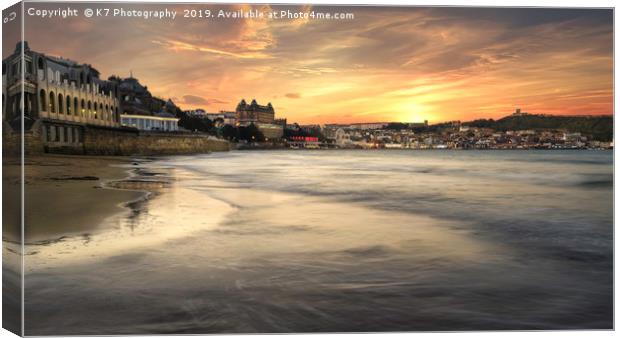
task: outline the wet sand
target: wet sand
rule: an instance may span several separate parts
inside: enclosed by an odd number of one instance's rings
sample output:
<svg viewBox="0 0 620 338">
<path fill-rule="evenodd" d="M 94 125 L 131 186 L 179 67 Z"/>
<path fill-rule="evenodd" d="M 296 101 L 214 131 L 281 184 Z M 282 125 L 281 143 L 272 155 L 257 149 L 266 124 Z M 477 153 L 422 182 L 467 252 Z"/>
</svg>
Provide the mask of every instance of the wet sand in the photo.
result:
<svg viewBox="0 0 620 338">
<path fill-rule="evenodd" d="M 122 157 L 105 157 L 42 155 L 27 157 L 25 165 L 25 199 L 26 203 L 25 216 L 25 238 L 27 243 L 36 243 L 53 241 L 66 236 L 87 235 L 99 231 L 102 223 L 107 218 L 124 211 L 123 204 L 144 196 L 145 192 L 103 188 L 106 182 L 122 179 L 128 176 L 131 159 Z M 20 186 L 19 182 L 20 168 L 19 163 L 14 161 L 4 161 L 3 166 L 3 198 L 7 209 L 17 211 L 7 213 L 4 220 L 5 224 L 18 224 L 19 196 Z M 19 234 L 4 232 L 4 240 L 15 240 L 19 238 Z"/>
<path fill-rule="evenodd" d="M 29 236 L 41 238 L 25 248 L 25 282 L 26 335 L 173 333 L 328 332 L 439 330 L 609 329 L 613 325 L 612 194 L 611 153 L 547 153 L 353 152 L 236 152 L 198 156 L 182 156 L 141 161 L 136 165 L 124 158 L 89 158 L 54 156 L 31 160 L 27 167 L 29 192 L 38 192 L 39 209 L 29 209 Z M 123 203 L 145 195 L 137 191 L 152 191 L 148 198 L 121 208 Z M 95 188 L 109 181 L 109 185 L 120 190 Z"/>
<path fill-rule="evenodd" d="M 348 152 L 274 152 L 244 152 L 163 158 L 129 166 L 135 175 L 114 187 L 155 191 L 148 199 L 105 221 L 97 228 L 107 229 L 86 238 L 76 236 L 43 245 L 27 245 L 25 279 L 26 335 L 334 332 L 470 330 L 602 329 L 612 327 L 612 185 L 590 185 L 610 178 L 611 157 L 607 154 L 544 153 L 544 163 L 536 152 L 514 154 L 485 152 L 471 153 Z M 557 181 L 548 183 L 551 172 Z"/>
</svg>

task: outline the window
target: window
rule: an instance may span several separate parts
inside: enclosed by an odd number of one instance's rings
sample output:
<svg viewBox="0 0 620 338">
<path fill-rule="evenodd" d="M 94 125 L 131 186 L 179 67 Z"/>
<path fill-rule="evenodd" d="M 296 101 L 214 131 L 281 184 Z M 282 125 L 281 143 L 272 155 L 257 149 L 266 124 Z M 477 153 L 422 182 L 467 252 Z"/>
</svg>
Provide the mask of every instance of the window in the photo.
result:
<svg viewBox="0 0 620 338">
<path fill-rule="evenodd" d="M 46 95 L 45 90 L 41 89 L 40 92 L 39 98 L 40 102 L 40 110 L 42 111 L 46 111 Z"/>
<path fill-rule="evenodd" d="M 26 71 L 28 74 L 32 74 L 33 72 L 33 65 L 32 61 L 28 60 L 26 62 Z"/>
<path fill-rule="evenodd" d="M 44 68 L 43 58 L 39 57 L 38 60 L 38 69 L 43 70 Z"/>
<path fill-rule="evenodd" d="M 47 131 L 47 139 L 46 139 L 48 142 L 52 142 L 54 139 L 54 135 L 53 128 L 55 127 L 51 126 L 48 126 Z"/>
<path fill-rule="evenodd" d="M 72 113 L 72 102 L 70 96 L 67 96 L 66 99 L 66 105 L 67 115 L 71 115 Z"/>
<path fill-rule="evenodd" d="M 58 94 L 58 113 L 63 114 L 64 114 L 63 105 L 63 96 L 62 94 Z"/>
<path fill-rule="evenodd" d="M 83 98 L 81 101 L 81 105 L 80 108 L 81 106 L 80 110 L 81 109 L 80 113 L 83 118 L 85 115 L 85 102 Z"/>
<path fill-rule="evenodd" d="M 50 92 L 49 97 L 49 110 L 51 113 L 55 113 L 56 112 L 55 105 L 55 97 L 53 92 Z"/>
<path fill-rule="evenodd" d="M 76 98 L 74 98 L 74 105 L 73 103 L 74 108 L 73 110 L 75 115 L 77 116 L 79 111 L 78 104 L 78 99 Z"/>
<path fill-rule="evenodd" d="M 11 72 L 13 76 L 17 76 L 18 75 L 18 71 L 19 67 L 18 63 L 15 63 L 12 65 Z"/>
</svg>

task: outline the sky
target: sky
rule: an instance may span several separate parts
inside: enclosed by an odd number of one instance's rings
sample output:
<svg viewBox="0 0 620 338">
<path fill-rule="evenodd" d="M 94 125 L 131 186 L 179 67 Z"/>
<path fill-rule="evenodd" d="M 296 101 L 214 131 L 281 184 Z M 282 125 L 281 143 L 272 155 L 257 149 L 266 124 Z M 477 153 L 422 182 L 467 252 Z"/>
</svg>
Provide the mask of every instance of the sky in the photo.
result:
<svg viewBox="0 0 620 338">
<path fill-rule="evenodd" d="M 611 10 L 599 9 L 438 8 L 420 7 L 354 7 L 239 5 L 184 5 L 70 4 L 26 3 L 26 8 L 44 9 L 73 8 L 81 12 L 78 18 L 45 18 L 25 15 L 25 37 L 31 49 L 93 65 L 106 78 L 112 74 L 128 77 L 130 72 L 156 96 L 170 98 L 183 109 L 202 108 L 210 112 L 233 110 L 241 99 L 255 99 L 261 104 L 273 103 L 277 117 L 286 117 L 290 123 L 313 124 L 393 121 L 434 123 L 456 120 L 465 121 L 480 118 L 499 118 L 512 113 L 518 107 L 529 113 L 574 115 L 613 114 L 613 15 Z M 354 18 L 346 20 L 278 19 L 182 18 L 184 9 L 211 10 L 211 12 L 257 9 L 265 13 L 290 9 L 294 12 L 353 13 Z M 178 11 L 176 19 L 153 19 L 118 17 L 84 17 L 81 13 L 88 7 Z"/>
</svg>

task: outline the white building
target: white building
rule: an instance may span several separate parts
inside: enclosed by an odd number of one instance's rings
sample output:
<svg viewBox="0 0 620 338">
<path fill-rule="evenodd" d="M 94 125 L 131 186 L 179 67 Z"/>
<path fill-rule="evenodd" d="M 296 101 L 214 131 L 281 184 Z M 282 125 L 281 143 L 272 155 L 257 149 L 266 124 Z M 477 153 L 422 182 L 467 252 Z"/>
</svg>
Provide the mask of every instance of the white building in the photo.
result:
<svg viewBox="0 0 620 338">
<path fill-rule="evenodd" d="M 121 114 L 121 125 L 131 127 L 146 131 L 162 131 L 171 132 L 179 130 L 178 123 L 179 119 L 168 113 L 162 112 L 153 116 L 145 115 L 135 115 Z"/>
<path fill-rule="evenodd" d="M 188 112 L 186 113 L 192 116 L 204 118 L 205 116 L 206 118 L 207 112 L 203 109 L 198 108 L 198 109 L 186 111 Z"/>
<path fill-rule="evenodd" d="M 235 126 L 237 121 L 236 115 L 235 112 L 227 112 L 221 111 L 218 113 L 206 113 L 204 116 L 210 120 L 215 122 L 215 121 L 219 119 L 221 120 L 223 125 L 230 125 Z"/>
</svg>

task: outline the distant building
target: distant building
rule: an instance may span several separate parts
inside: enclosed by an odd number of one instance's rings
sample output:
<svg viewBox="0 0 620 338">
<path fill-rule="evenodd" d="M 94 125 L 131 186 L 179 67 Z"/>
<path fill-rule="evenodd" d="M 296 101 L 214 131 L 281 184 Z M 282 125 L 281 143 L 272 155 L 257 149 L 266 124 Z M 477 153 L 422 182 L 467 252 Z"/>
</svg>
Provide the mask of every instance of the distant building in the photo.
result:
<svg viewBox="0 0 620 338">
<path fill-rule="evenodd" d="M 271 103 L 269 103 L 265 106 L 259 105 L 254 98 L 249 105 L 243 98 L 237 106 L 235 111 L 237 116 L 237 123 L 242 126 L 246 126 L 252 123 L 256 124 L 259 123 L 263 123 L 270 124 L 274 123 L 275 117 L 275 112 L 273 107 Z"/>
<path fill-rule="evenodd" d="M 326 127 L 323 131 L 325 138 L 330 141 L 335 145 L 339 147 L 349 147 L 352 143 L 350 134 L 346 132 L 343 128 Z"/>
<path fill-rule="evenodd" d="M 574 132 L 576 133 L 563 133 L 562 139 L 565 141 L 570 142 L 576 142 L 585 139 L 579 132 Z"/>
<path fill-rule="evenodd" d="M 530 115 L 526 112 L 522 112 L 520 108 L 516 108 L 515 112 L 511 115 L 513 116 L 517 116 L 515 117 L 521 116 L 525 116 Z"/>
<path fill-rule="evenodd" d="M 275 111 L 271 103 L 264 105 L 259 105 L 255 99 L 252 100 L 250 104 L 247 104 L 243 98 L 237 106 L 235 111 L 236 119 L 236 126 L 248 126 L 253 123 L 263 134 L 268 139 L 277 139 L 282 138 L 284 126 L 280 124 L 275 124 Z"/>
<path fill-rule="evenodd" d="M 282 126 L 284 128 L 288 127 L 287 126 L 287 119 L 285 118 L 274 119 L 274 124 L 276 124 Z"/>
<path fill-rule="evenodd" d="M 198 117 L 205 118 L 207 113 L 204 109 L 199 109 L 201 108 L 193 110 L 186 111 L 186 112 L 188 115 Z"/>
<path fill-rule="evenodd" d="M 150 115 L 154 112 L 159 112 L 167 102 L 162 99 L 156 98 L 148 91 L 148 87 L 141 84 L 138 79 L 131 75 L 127 78 L 121 78 L 117 76 L 112 76 L 108 79 L 113 82 L 117 83 L 119 89 L 121 114 L 140 115 Z"/>
<path fill-rule="evenodd" d="M 279 125 L 273 124 L 269 124 L 259 123 L 255 125 L 258 127 L 259 131 L 261 131 L 267 140 L 273 140 L 282 138 L 283 134 L 283 127 Z"/>
<path fill-rule="evenodd" d="M 221 121 L 222 126 L 224 125 L 228 125 L 235 126 L 237 123 L 236 112 L 231 112 L 221 111 L 218 113 L 207 113 L 203 116 L 210 120 L 215 122 L 220 121 Z"/>
<path fill-rule="evenodd" d="M 140 130 L 149 131 L 164 131 L 166 132 L 179 130 L 178 125 L 179 117 L 178 119 L 174 113 L 179 109 L 170 99 L 166 101 L 153 96 L 148 89 L 148 87 L 141 84 L 131 73 L 130 77 L 122 79 L 117 76 L 111 76 L 109 80 L 118 85 L 120 97 L 121 123 L 123 126 L 134 127 Z"/>
<path fill-rule="evenodd" d="M 319 137 L 309 136 L 290 136 L 288 142 L 289 146 L 295 148 L 315 149 L 319 149 L 320 147 L 320 142 L 318 138 Z"/>
<path fill-rule="evenodd" d="M 350 123 L 349 128 L 354 129 L 364 130 L 381 129 L 385 127 L 390 123 L 386 122 L 373 122 L 371 123 L 357 123 L 351 124 Z"/>
<path fill-rule="evenodd" d="M 423 120 L 425 121 L 421 123 L 419 122 L 408 123 L 408 127 L 411 128 L 423 128 L 428 127 L 428 120 Z"/>
</svg>

